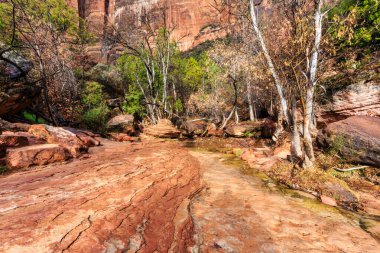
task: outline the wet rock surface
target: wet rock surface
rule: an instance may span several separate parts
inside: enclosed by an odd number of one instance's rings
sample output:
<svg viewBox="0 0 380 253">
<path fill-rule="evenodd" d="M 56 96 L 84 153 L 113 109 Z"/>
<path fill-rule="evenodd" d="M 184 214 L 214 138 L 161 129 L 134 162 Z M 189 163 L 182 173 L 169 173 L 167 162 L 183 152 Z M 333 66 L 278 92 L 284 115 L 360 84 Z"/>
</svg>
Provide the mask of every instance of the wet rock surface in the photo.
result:
<svg viewBox="0 0 380 253">
<path fill-rule="evenodd" d="M 356 224 L 333 209 L 329 207 L 324 208 L 317 205 L 317 208 L 311 208 L 300 199 L 284 196 L 264 187 L 262 181 L 242 174 L 237 169 L 223 163 L 223 158 L 219 155 L 207 153 L 193 152 L 200 162 L 203 176 L 207 189 L 200 194 L 192 203 L 191 209 L 195 225 L 195 230 L 197 241 L 197 247 L 202 252 L 359 252 L 378 252 L 379 243 Z"/>
<path fill-rule="evenodd" d="M 259 178 L 243 174 L 238 165 L 229 162 L 227 157 L 220 154 L 187 150 L 174 141 L 152 140 L 134 143 L 102 140 L 103 146 L 92 148 L 87 155 L 68 163 L 44 166 L 0 176 L 0 252 L 189 252 L 377 252 L 379 243 L 360 227 L 373 221 L 362 219 L 358 222 L 345 216 L 335 208 L 319 203 L 314 197 L 302 192 L 295 197 L 285 194 L 273 183 L 266 184 Z M 257 147 L 253 154 L 257 157 L 250 162 L 265 167 L 268 161 L 262 162 L 269 150 Z M 367 230 L 375 234 L 379 226 L 373 226 Z M 335 205 L 331 202 L 325 204 Z"/>
</svg>

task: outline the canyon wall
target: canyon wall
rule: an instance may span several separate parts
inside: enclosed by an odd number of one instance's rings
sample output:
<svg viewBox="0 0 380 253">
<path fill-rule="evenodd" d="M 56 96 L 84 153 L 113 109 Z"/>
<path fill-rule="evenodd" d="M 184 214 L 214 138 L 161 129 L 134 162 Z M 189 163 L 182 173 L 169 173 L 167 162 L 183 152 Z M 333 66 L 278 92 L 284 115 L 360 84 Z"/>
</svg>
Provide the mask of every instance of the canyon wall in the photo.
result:
<svg viewBox="0 0 380 253">
<path fill-rule="evenodd" d="M 144 13 L 158 6 L 165 6 L 166 12 L 166 21 L 169 26 L 175 28 L 173 32 L 172 39 L 177 40 L 181 50 L 187 50 L 205 41 L 214 39 L 223 35 L 224 32 L 220 25 L 223 16 L 212 6 L 214 0 L 67 0 L 70 5 L 78 11 L 79 15 L 87 21 L 92 32 L 102 35 L 106 28 L 110 26 L 121 27 L 130 25 L 131 19 L 138 23 L 143 17 Z M 106 61 L 110 59 L 110 55 L 118 53 L 113 49 L 104 40 L 88 48 L 88 53 L 96 59 L 100 61 Z"/>
</svg>

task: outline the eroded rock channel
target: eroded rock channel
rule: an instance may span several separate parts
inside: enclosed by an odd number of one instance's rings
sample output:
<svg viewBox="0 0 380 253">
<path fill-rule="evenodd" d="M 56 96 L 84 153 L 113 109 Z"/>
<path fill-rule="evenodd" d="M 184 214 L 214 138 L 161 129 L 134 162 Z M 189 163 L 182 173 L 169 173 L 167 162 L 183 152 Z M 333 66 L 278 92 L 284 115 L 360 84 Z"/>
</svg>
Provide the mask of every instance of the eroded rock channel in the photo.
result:
<svg viewBox="0 0 380 253">
<path fill-rule="evenodd" d="M 51 165 L 14 173 L 0 178 L 0 252 L 196 252 L 378 252 L 379 243 L 355 223 L 332 208 L 316 209 L 306 205 L 299 199 L 283 195 L 264 186 L 260 179 L 245 175 L 232 166 L 225 163 L 221 154 L 188 150 L 177 143 L 152 140 L 139 143 L 121 143 L 105 141 L 103 146 L 91 149 L 90 154 L 67 164 Z"/>
</svg>

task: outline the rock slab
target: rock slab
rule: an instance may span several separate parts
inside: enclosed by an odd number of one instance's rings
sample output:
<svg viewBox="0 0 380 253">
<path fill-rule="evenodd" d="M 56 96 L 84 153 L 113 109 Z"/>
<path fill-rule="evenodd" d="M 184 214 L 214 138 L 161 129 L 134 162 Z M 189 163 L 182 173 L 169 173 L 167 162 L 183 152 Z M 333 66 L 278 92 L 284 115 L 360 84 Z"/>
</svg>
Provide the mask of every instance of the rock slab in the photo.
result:
<svg viewBox="0 0 380 253">
<path fill-rule="evenodd" d="M 38 125 L 32 125 L 29 130 L 29 133 L 39 138 L 45 139 L 48 143 L 53 144 L 58 144 L 67 149 L 73 155 L 71 156 L 77 157 L 84 153 L 88 151 L 88 146 L 85 145 L 81 139 L 77 137 L 77 135 L 63 128 L 59 127 L 55 127 L 47 125 L 40 124 Z"/>
<path fill-rule="evenodd" d="M 200 177 L 199 164 L 185 149 L 174 143 L 163 143 L 159 141 L 144 143 L 123 143 L 104 140 L 103 146 L 91 149 L 88 159 L 74 159 L 70 164 L 57 164 L 14 173 L 0 178 L 0 231 L 5 231 L 0 238 L 0 252 L 34 253 L 59 252 L 87 253 L 92 252 L 187 252 L 187 248 L 193 245 L 193 229 L 192 220 L 189 214 L 190 201 L 200 188 Z"/>
<path fill-rule="evenodd" d="M 12 169 L 16 169 L 27 168 L 31 166 L 38 165 L 45 165 L 51 163 L 65 161 L 72 157 L 68 150 L 62 147 L 57 144 L 43 144 L 41 145 L 37 145 L 24 147 L 20 148 L 10 149 L 7 152 L 6 157 L 6 161 L 8 168 Z"/>
</svg>

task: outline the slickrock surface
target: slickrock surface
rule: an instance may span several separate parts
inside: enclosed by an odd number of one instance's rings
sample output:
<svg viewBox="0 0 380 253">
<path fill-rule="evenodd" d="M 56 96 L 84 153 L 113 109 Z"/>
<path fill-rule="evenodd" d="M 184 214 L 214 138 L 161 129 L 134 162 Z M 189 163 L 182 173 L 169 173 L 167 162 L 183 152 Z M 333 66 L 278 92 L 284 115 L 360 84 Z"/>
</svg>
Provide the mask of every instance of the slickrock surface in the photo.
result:
<svg viewBox="0 0 380 253">
<path fill-rule="evenodd" d="M 201 187 L 200 183 L 199 164 L 186 150 L 173 143 L 163 143 L 158 141 L 139 143 L 123 143 L 103 141 L 104 146 L 91 149 L 88 157 L 83 157 L 67 164 L 40 167 L 0 177 L 0 252 L 34 253 L 45 252 L 185 252 L 188 247 L 194 244 L 192 240 L 192 221 L 188 212 L 189 201 Z"/>
<path fill-rule="evenodd" d="M 307 205 L 302 199 L 282 195 L 263 186 L 263 182 L 259 179 L 244 175 L 237 169 L 222 163 L 220 155 L 196 152 L 191 153 L 199 159 L 207 189 L 198 197 L 193 200 L 191 207 L 198 246 L 193 247 L 203 252 L 260 252 L 264 253 L 303 252 L 313 253 L 320 252 L 374 253 L 379 252 L 380 244 L 351 220 L 339 213 L 336 209 L 318 204 L 312 208 L 311 204 Z"/>
</svg>

